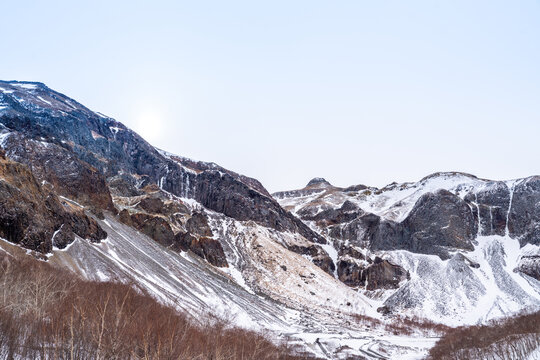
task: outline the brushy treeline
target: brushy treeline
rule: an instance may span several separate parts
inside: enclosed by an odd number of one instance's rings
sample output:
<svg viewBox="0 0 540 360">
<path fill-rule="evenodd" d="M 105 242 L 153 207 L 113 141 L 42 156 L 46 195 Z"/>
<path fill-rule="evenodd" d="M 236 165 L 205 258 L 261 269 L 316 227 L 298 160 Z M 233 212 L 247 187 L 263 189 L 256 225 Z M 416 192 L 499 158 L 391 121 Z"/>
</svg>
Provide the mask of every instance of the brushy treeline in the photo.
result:
<svg viewBox="0 0 540 360">
<path fill-rule="evenodd" d="M 458 360 L 481 359 L 505 360 L 526 359 L 532 351 L 540 347 L 540 312 L 524 314 L 501 320 L 496 320 L 484 325 L 460 327 L 448 330 L 430 351 L 429 359 L 436 360 Z"/>
<path fill-rule="evenodd" d="M 48 264 L 31 259 L 16 259 L 10 256 L 0 254 L 0 358 L 5 359 L 173 359 L 210 359 L 214 360 L 237 359 L 295 359 L 287 345 L 275 345 L 262 334 L 231 327 L 222 322 L 210 321 L 204 326 L 196 325 L 186 316 L 170 308 L 160 304 L 151 297 L 124 284 L 85 281 L 68 272 L 54 268 Z"/>
<path fill-rule="evenodd" d="M 396 315 L 393 316 L 386 321 L 382 321 L 371 317 L 359 314 L 356 314 L 352 316 L 356 321 L 357 324 L 370 329 L 383 329 L 387 332 L 399 336 L 441 336 L 451 329 L 450 327 L 440 323 L 436 323 L 428 319 L 424 319 L 416 317 L 408 317 Z"/>
</svg>

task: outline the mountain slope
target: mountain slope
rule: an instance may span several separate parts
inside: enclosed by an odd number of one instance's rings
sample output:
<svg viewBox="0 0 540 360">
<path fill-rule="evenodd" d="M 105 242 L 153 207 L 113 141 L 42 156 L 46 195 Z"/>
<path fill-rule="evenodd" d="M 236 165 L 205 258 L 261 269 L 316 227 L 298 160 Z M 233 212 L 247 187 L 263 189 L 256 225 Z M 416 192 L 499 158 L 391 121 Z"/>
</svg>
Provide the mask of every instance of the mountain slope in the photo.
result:
<svg viewBox="0 0 540 360">
<path fill-rule="evenodd" d="M 538 231 L 540 204 L 539 177 L 531 177 L 507 182 L 479 179 L 471 175 L 459 173 L 436 173 L 415 183 L 393 184 L 381 189 L 360 185 L 347 188 L 338 188 L 322 180 L 312 181 L 303 189 L 273 194 L 280 203 L 330 240 L 338 255 L 336 260 L 338 277 L 366 294 L 382 302 L 380 311 L 386 313 L 408 313 L 426 317 L 434 316 L 448 324 L 472 324 L 526 310 L 531 311 L 540 308 L 540 281 L 537 258 L 540 254 Z M 403 268 L 411 278 L 395 287 L 371 292 L 362 276 L 352 276 L 367 273 L 372 265 L 364 261 L 368 255 L 381 257 L 392 264 Z"/>
</svg>

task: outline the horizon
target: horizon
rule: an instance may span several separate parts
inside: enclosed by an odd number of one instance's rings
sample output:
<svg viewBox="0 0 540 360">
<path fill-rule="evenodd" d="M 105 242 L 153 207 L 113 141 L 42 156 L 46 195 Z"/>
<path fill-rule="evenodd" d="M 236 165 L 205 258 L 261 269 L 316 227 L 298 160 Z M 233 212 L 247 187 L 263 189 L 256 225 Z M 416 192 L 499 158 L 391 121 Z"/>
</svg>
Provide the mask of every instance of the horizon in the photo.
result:
<svg viewBox="0 0 540 360">
<path fill-rule="evenodd" d="M 119 120 L 157 148 L 196 160 L 211 162 L 258 180 L 271 192 L 302 188 L 313 177 L 322 177 L 339 188 L 361 183 L 380 188 L 393 182 L 415 182 L 433 173 L 457 171 L 492 180 L 511 180 L 540 174 L 536 159 L 540 156 L 536 136 L 540 131 L 540 18 L 540 3 L 526 0 L 515 4 L 485 1 L 436 4 L 426 1 L 375 3 L 370 2 L 329 4 L 319 2 L 275 3 L 266 6 L 240 2 L 192 4 L 161 1 L 152 5 L 136 2 L 108 4 L 104 2 L 75 6 L 64 0 L 47 4 L 3 4 L 8 35 L 4 46 L 12 52 L 0 60 L 0 78 L 43 83 L 93 110 Z M 25 27 L 17 26 L 19 19 L 25 19 Z M 36 33 L 46 41 L 36 43 Z"/>
</svg>

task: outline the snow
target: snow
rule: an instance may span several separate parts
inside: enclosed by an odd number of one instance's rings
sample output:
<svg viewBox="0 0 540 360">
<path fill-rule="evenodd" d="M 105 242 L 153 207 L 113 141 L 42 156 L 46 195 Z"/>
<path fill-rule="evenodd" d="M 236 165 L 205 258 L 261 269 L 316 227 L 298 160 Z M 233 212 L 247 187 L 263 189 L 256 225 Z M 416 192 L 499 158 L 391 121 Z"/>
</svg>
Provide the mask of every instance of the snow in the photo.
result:
<svg viewBox="0 0 540 360">
<path fill-rule="evenodd" d="M 438 256 L 417 254 L 405 251 L 382 251 L 373 253 L 409 270 L 411 278 L 396 290 L 383 290 L 373 293 L 365 291 L 366 295 L 373 296 L 375 306 L 388 305 L 402 313 L 435 319 L 449 325 L 473 324 L 524 310 L 540 308 L 540 282 L 516 271 L 522 256 L 528 253 L 535 255 L 540 254 L 540 247 L 530 245 L 520 248 L 518 240 L 510 238 L 508 228 L 505 236 L 481 236 L 481 220 L 474 252 L 454 250 L 452 259 L 442 261 Z M 463 198 L 468 194 L 475 194 L 501 184 L 460 173 L 437 173 L 414 183 L 392 184 L 382 189 L 369 188 L 352 192 L 332 187 L 316 193 L 303 190 L 278 193 L 276 198 L 281 205 L 297 213 L 301 210 L 316 214 L 327 209 L 341 207 L 346 200 L 351 201 L 363 210 L 397 222 L 404 220 L 420 197 L 429 192 L 445 189 Z M 513 189 L 520 180 L 503 182 L 510 189 L 510 202 L 513 198 Z M 322 245 L 334 262 L 338 260 L 329 245 Z M 324 234 L 326 229 L 321 228 L 314 222 L 307 222 L 311 228 Z M 479 268 L 470 267 L 470 261 L 479 264 Z M 471 206 L 477 206 L 477 200 L 472 202 Z M 510 215 L 508 211 L 506 225 Z"/>
<path fill-rule="evenodd" d="M 538 347 L 538 348 L 528 355 L 528 357 L 524 360 L 540 360 L 540 347 Z"/>
<path fill-rule="evenodd" d="M 71 247 L 78 241 L 85 241 L 80 238 L 81 237 L 76 236 L 74 240 L 74 241 L 69 244 L 63 249 L 61 249 L 55 246 L 53 246 L 53 255 L 57 252 L 63 252 L 68 251 L 70 247 Z"/>
<path fill-rule="evenodd" d="M 223 268 L 220 270 L 232 277 L 237 284 L 243 288 L 248 292 L 252 294 L 256 294 L 251 289 L 246 283 L 240 271 L 239 271 L 235 268 L 232 267 L 228 268 Z"/>
<path fill-rule="evenodd" d="M 481 323 L 493 319 L 498 318 L 527 309 L 540 309 L 540 282 L 514 271 L 524 250 L 519 248 L 519 240 L 498 236 L 478 237 L 474 252 L 457 252 L 453 259 L 441 260 L 438 256 L 417 254 L 402 250 L 385 252 L 382 256 L 392 262 L 400 265 L 410 272 L 411 279 L 384 300 L 384 304 L 394 307 L 399 313 L 431 319 L 453 326 Z M 461 259 L 468 259 L 473 262 L 479 264 L 479 268 L 472 268 L 467 261 Z M 534 251 L 531 246 L 525 251 Z"/>
<path fill-rule="evenodd" d="M 12 133 L 10 132 L 5 132 L 0 134 L 0 147 L 5 148 L 6 142 L 8 138 Z"/>
<path fill-rule="evenodd" d="M 0 91 L 6 94 L 10 94 L 14 92 L 14 90 L 8 90 L 4 88 L 0 87 Z"/>
<path fill-rule="evenodd" d="M 49 101 L 40 96 L 38 96 L 38 99 L 47 104 L 50 106 L 53 104 Z"/>
<path fill-rule="evenodd" d="M 73 200 L 63 196 L 59 196 L 59 198 L 60 198 L 79 207 L 82 208 L 84 208 L 84 206 Z"/>
<path fill-rule="evenodd" d="M 13 83 L 10 85 L 15 86 L 29 90 L 34 90 L 38 87 L 37 86 L 36 84 L 24 83 Z"/>
<path fill-rule="evenodd" d="M 243 327 L 255 330 L 265 329 L 272 338 L 288 337 L 292 342 L 317 356 L 324 356 L 323 350 L 330 354 L 329 358 L 360 357 L 364 352 L 385 354 L 392 359 L 392 354 L 403 354 L 408 347 L 408 354 L 425 354 L 434 340 L 393 337 L 386 333 L 383 326 L 376 330 L 354 324 L 349 315 L 354 313 L 378 315 L 364 296 L 341 283 L 298 255 L 287 250 L 279 244 L 303 241 L 298 235 L 278 232 L 250 222 L 240 222 L 216 213 L 209 214 L 220 218 L 209 221 L 212 227 L 224 225 L 220 230 L 213 228 L 214 234 L 221 241 L 230 261 L 229 268 L 215 268 L 192 253 L 175 253 L 118 221 L 108 214 L 100 224 L 109 235 L 106 241 L 96 244 L 80 239 L 62 251 L 55 250 L 49 260 L 52 264 L 76 271 L 91 280 L 104 281 L 115 279 L 125 282 L 134 282 L 162 302 L 192 314 L 194 321 L 205 321 L 207 312 Z M 351 349 L 342 349 L 340 344 L 348 345 Z M 287 271 L 283 271 L 280 265 L 287 265 Z M 252 285 L 257 284 L 256 292 Z"/>
<path fill-rule="evenodd" d="M 335 268 L 334 271 L 334 275 L 337 279 L 337 269 L 338 257 L 338 253 L 334 246 L 333 245 L 329 243 L 330 244 L 322 244 L 320 245 L 328 254 L 332 260 L 334 264 Z"/>
<path fill-rule="evenodd" d="M 66 99 L 65 102 L 68 106 L 70 106 L 73 110 L 77 110 L 77 107 L 71 103 L 72 102 Z"/>
<path fill-rule="evenodd" d="M 109 128 L 113 134 L 115 140 L 116 140 L 116 136 L 119 131 L 124 130 L 118 127 L 112 126 L 109 127 Z"/>
</svg>

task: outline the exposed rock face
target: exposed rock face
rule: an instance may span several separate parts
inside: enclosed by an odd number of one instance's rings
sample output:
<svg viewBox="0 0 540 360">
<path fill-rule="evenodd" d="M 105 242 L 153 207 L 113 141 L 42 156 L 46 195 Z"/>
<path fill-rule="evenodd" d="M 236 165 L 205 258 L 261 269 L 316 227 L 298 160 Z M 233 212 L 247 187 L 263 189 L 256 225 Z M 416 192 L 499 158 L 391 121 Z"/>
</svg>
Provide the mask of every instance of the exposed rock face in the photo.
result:
<svg viewBox="0 0 540 360">
<path fill-rule="evenodd" d="M 48 143 L 25 138 L 21 133 L 8 136 L 4 144 L 6 152 L 9 158 L 29 166 L 36 177 L 41 181 L 45 181 L 52 185 L 56 193 L 77 201 L 82 204 L 105 210 L 115 211 L 110 193 L 104 177 L 97 169 L 79 159 L 71 152 L 53 143 Z"/>
<path fill-rule="evenodd" d="M 456 249 L 473 250 L 472 242 L 477 232 L 477 223 L 469 205 L 459 197 L 446 190 L 440 190 L 434 193 L 427 193 L 419 199 L 403 222 L 399 223 L 388 220 L 382 220 L 374 214 L 364 214 L 348 224 L 344 227 L 330 230 L 332 235 L 341 235 L 343 238 L 358 242 L 359 246 L 363 242 L 367 242 L 372 250 L 391 250 L 402 249 L 425 254 L 434 254 L 444 257 L 448 257 L 448 249 Z"/>
<path fill-rule="evenodd" d="M 314 244 L 310 244 L 306 246 L 296 245 L 291 245 L 287 246 L 288 249 L 299 254 L 310 256 L 309 257 L 313 263 L 329 274 L 334 274 L 335 266 L 332 260 L 324 250 L 319 246 Z"/>
<path fill-rule="evenodd" d="M 218 171 L 228 174 L 239 181 L 245 184 L 264 195 L 271 197 L 271 196 L 261 183 L 257 180 L 237 173 L 230 170 L 224 168 L 214 163 L 203 162 L 201 161 L 197 161 L 175 155 L 171 155 L 171 159 L 192 170 L 198 173 L 211 170 Z"/>
<path fill-rule="evenodd" d="M 137 188 L 137 183 L 134 178 L 135 177 L 123 175 L 118 175 L 109 178 L 108 181 L 109 190 L 113 196 L 129 197 L 141 195 L 144 193 Z"/>
<path fill-rule="evenodd" d="M 523 257 L 520 261 L 518 269 L 521 272 L 538 280 L 540 280 L 540 255 L 529 255 Z"/>
<path fill-rule="evenodd" d="M 146 197 L 141 200 L 140 201 L 137 206 L 149 213 L 158 213 L 163 214 L 165 209 L 164 208 L 164 202 L 160 198 L 152 197 Z"/>
<path fill-rule="evenodd" d="M 510 199 L 510 190 L 504 182 L 491 182 L 484 188 L 476 192 L 471 192 L 465 196 L 465 200 L 470 203 L 473 212 L 480 227 L 477 232 L 482 236 L 493 235 L 505 236 L 506 222 Z M 478 216 L 480 216 L 480 220 L 478 222 Z"/>
<path fill-rule="evenodd" d="M 239 220 L 252 220 L 262 225 L 282 231 L 299 232 L 311 241 L 323 243 L 327 241 L 289 213 L 283 210 L 258 181 L 232 172 L 210 163 L 197 162 L 174 156 L 165 157 L 138 135 L 117 121 L 94 113 L 77 102 L 38 83 L 32 84 L 36 89 L 25 91 L 9 82 L 0 82 L 1 86 L 14 92 L 8 94 L 4 93 L 5 102 L 11 104 L 9 111 L 5 111 L 0 117 L 0 123 L 6 126 L 8 130 L 23 133 L 26 138 L 58 144 L 74 154 L 77 158 L 89 164 L 107 177 L 115 177 L 120 173 L 131 174 L 140 179 L 128 180 L 125 176 L 123 185 L 115 178 L 116 191 L 124 192 L 133 190 L 127 184 L 139 181 L 138 188 L 150 183 L 159 184 L 161 188 L 178 196 L 192 198 L 198 201 L 208 208 Z M 51 105 L 44 104 L 38 97 L 48 99 Z M 22 160 L 30 162 L 24 155 L 20 154 Z M 24 101 L 16 100 L 23 97 Z"/>
<path fill-rule="evenodd" d="M 185 251 L 190 250 L 213 265 L 219 267 L 228 267 L 228 265 L 224 251 L 219 241 L 206 237 L 196 237 L 189 233 L 179 233 L 176 237 L 176 241 L 180 248 Z"/>
<path fill-rule="evenodd" d="M 196 212 L 190 217 L 186 223 L 186 229 L 189 233 L 194 234 L 201 236 L 209 237 L 213 236 L 212 232 L 208 224 L 208 221 L 205 215 L 199 212 Z"/>
<path fill-rule="evenodd" d="M 406 230 L 404 233 L 409 236 L 405 240 L 404 248 L 419 253 L 425 253 L 446 254 L 445 248 L 473 250 L 472 241 L 476 235 L 477 229 L 475 220 L 469 206 L 461 198 L 446 190 L 439 190 L 434 193 L 428 193 L 422 196 L 415 205 L 411 212 L 403 223 Z M 398 244 L 395 248 L 400 248 Z"/>
<path fill-rule="evenodd" d="M 228 174 L 215 171 L 205 171 L 197 176 L 193 193 L 193 197 L 203 205 L 208 208 L 238 220 L 252 220 L 262 225 L 281 231 L 289 231 L 299 233 L 311 241 L 318 243 L 326 243 L 325 239 L 310 229 L 300 220 L 284 210 L 272 199 L 251 188 L 245 184 L 236 180 Z"/>
<path fill-rule="evenodd" d="M 508 225 L 510 236 L 518 238 L 522 246 L 527 243 L 535 245 L 540 244 L 540 176 L 535 176 L 523 180 L 517 183 L 513 191 Z"/>
<path fill-rule="evenodd" d="M 135 228 L 139 230 L 143 233 L 165 246 L 173 245 L 175 238 L 174 234 L 169 224 L 164 218 L 141 213 L 131 215 L 131 222 Z"/>
<path fill-rule="evenodd" d="M 166 199 L 168 194 L 152 186 L 148 186 L 141 191 L 146 194 L 132 197 L 116 198 L 117 205 L 123 209 L 119 213 L 119 219 L 125 224 L 135 228 L 159 243 L 176 251 L 191 251 L 215 266 L 222 267 L 228 267 L 225 253 L 219 241 L 212 238 L 213 234 L 210 227 L 205 213 L 196 211 L 191 214 L 187 207 L 179 202 Z"/>
<path fill-rule="evenodd" d="M 337 209 L 330 209 L 324 210 L 316 214 L 311 214 L 310 209 L 305 209 L 305 211 L 301 211 L 298 213 L 302 219 L 310 221 L 315 221 L 322 226 L 326 226 L 348 222 L 364 214 L 365 212 L 358 208 L 358 206 L 353 203 L 349 201 L 345 201 L 341 207 Z"/>
<path fill-rule="evenodd" d="M 351 257 L 343 257 L 338 261 L 337 271 L 339 280 L 350 286 L 357 287 L 361 287 L 367 290 L 386 289 L 396 289 L 402 281 L 409 279 L 409 273 L 401 267 L 375 256 L 375 260 L 368 259 L 368 261 L 359 261 Z"/>
<path fill-rule="evenodd" d="M 21 164 L 1 158 L 0 163 L 0 237 L 29 249 L 44 253 L 51 251 L 53 245 L 62 248 L 73 242 L 75 234 L 92 241 L 98 242 L 106 237 L 107 235 L 95 221 L 84 214 L 83 210 L 70 209 L 69 205 L 63 206 L 59 201 L 56 195 L 43 189 L 28 168 Z"/>
<path fill-rule="evenodd" d="M 317 188 L 323 187 L 327 187 L 332 185 L 325 179 L 320 177 L 316 177 L 309 181 L 306 187 L 319 187 Z"/>
</svg>

